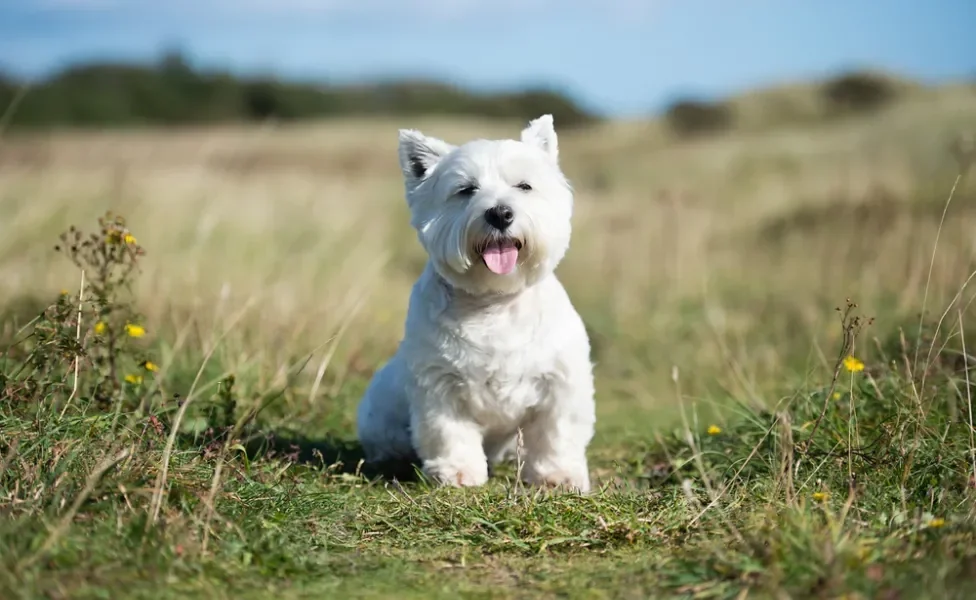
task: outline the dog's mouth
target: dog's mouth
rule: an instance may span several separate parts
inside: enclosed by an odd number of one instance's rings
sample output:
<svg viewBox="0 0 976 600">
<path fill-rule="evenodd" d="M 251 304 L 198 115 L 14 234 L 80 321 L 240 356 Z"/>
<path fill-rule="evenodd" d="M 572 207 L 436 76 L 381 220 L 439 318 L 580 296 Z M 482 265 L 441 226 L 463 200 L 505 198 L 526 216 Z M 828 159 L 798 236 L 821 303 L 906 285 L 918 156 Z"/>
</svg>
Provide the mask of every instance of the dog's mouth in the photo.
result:
<svg viewBox="0 0 976 600">
<path fill-rule="evenodd" d="M 487 241 L 480 251 L 483 260 L 488 269 L 492 272 L 499 275 L 505 275 L 514 271 L 517 265 L 519 252 L 522 248 L 522 242 L 516 239 L 506 238 L 504 239 L 494 239 Z"/>
</svg>

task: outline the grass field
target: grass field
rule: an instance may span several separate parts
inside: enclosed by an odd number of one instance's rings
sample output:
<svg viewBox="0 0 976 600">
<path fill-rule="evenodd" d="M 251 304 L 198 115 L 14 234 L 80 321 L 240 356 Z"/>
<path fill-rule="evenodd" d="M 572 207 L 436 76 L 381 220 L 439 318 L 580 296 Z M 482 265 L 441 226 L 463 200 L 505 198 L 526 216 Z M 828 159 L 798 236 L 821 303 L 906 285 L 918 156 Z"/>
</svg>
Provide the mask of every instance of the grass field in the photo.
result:
<svg viewBox="0 0 976 600">
<path fill-rule="evenodd" d="M 961 89 L 912 97 L 873 115 L 773 128 L 753 128 L 695 141 L 673 141 L 656 122 L 617 122 L 560 134 L 562 163 L 577 192 L 573 243 L 558 273 L 592 333 L 597 377 L 597 433 L 590 451 L 592 476 L 601 489 L 581 498 L 517 485 L 513 464 L 479 490 L 435 490 L 404 468 L 395 478 L 362 465 L 354 431 L 355 405 L 369 378 L 399 340 L 408 292 L 425 259 L 408 224 L 396 154 L 396 128 L 413 127 L 456 143 L 474 137 L 513 137 L 522 124 L 434 119 L 160 131 L 71 132 L 0 138 L 0 596 L 7 598 L 522 597 L 787 597 L 970 598 L 976 574 L 976 464 L 970 379 L 975 359 L 976 182 L 964 174 L 976 121 L 976 91 Z M 58 240 L 73 225 L 98 240 L 84 273 L 64 255 L 76 242 Z M 101 231 L 97 219 L 108 210 L 126 219 Z"/>
</svg>

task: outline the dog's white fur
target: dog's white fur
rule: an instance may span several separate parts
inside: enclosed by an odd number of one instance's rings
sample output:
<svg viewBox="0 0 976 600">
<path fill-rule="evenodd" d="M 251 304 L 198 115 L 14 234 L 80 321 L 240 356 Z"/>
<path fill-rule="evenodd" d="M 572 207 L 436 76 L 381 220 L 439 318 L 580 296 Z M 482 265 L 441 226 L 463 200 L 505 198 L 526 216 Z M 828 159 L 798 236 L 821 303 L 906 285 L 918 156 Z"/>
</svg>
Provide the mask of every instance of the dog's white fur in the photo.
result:
<svg viewBox="0 0 976 600">
<path fill-rule="evenodd" d="M 570 241 L 573 192 L 558 164 L 558 142 L 550 114 L 532 121 L 521 133 L 521 140 L 474 140 L 458 147 L 412 130 L 399 131 L 399 156 L 412 223 L 430 260 L 411 293 L 403 340 L 393 358 L 375 374 L 358 408 L 358 434 L 369 462 L 420 457 L 425 474 L 441 484 L 476 487 L 487 482 L 489 466 L 514 455 L 517 430 L 523 433 L 523 477 L 528 483 L 566 486 L 585 493 L 590 489 L 586 452 L 594 428 L 594 389 L 589 341 L 582 321 L 553 272 L 562 259 Z M 521 245 L 515 270 L 502 276 L 489 270 L 480 253 L 489 239 L 515 238 Z M 504 233 L 487 222 L 486 209 L 503 204 L 512 207 L 515 219 Z"/>
</svg>

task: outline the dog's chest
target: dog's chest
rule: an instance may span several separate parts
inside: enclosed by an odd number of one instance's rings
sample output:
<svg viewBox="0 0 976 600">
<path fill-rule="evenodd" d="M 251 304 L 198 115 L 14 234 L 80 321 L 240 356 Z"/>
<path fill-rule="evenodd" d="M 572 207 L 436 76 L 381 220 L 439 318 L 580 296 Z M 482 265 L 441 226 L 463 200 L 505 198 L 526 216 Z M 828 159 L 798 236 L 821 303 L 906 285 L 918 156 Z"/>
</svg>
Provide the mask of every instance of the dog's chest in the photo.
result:
<svg viewBox="0 0 976 600">
<path fill-rule="evenodd" d="M 546 402 L 551 392 L 552 382 L 558 371 L 558 354 L 549 342 L 550 333 L 541 319 L 503 313 L 459 324 L 456 334 L 457 346 L 453 355 L 454 368 L 465 385 L 468 408 L 476 419 L 486 426 L 506 427 L 516 423 L 535 407 Z"/>
</svg>

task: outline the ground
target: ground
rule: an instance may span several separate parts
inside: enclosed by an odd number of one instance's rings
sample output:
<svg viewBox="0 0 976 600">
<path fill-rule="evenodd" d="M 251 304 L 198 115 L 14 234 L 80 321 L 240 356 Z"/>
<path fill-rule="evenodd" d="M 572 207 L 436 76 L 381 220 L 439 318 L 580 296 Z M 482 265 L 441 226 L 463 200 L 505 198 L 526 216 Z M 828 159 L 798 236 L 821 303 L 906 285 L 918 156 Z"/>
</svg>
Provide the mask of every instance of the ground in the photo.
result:
<svg viewBox="0 0 976 600">
<path fill-rule="evenodd" d="M 976 568 L 976 465 L 970 380 L 976 340 L 970 283 L 976 264 L 976 183 L 964 174 L 966 136 L 976 129 L 973 92 L 913 97 L 873 115 L 676 141 L 653 122 L 618 122 L 561 134 L 562 163 L 578 194 L 572 248 L 558 272 L 593 336 L 599 422 L 590 453 L 596 492 L 584 497 L 518 485 L 516 465 L 506 465 L 483 490 L 433 490 L 407 465 L 364 466 L 354 436 L 355 406 L 367 380 L 399 340 L 409 288 L 424 258 L 409 227 L 396 156 L 396 128 L 413 127 L 456 143 L 476 136 L 514 136 L 522 124 L 430 119 L 162 131 L 72 132 L 10 138 L 0 145 L 0 563 L 0 596 L 14 598 L 454 597 L 777 597 L 948 598 L 969 596 Z"/>
</svg>

